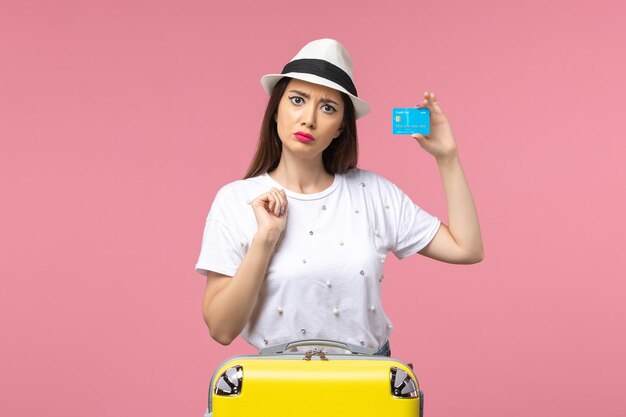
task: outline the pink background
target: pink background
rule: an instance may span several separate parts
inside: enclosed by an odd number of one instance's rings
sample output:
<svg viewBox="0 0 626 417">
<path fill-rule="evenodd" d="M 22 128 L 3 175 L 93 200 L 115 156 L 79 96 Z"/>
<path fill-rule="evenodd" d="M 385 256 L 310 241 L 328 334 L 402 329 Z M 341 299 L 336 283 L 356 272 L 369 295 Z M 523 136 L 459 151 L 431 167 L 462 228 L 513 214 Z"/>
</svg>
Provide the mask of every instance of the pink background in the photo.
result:
<svg viewBox="0 0 626 417">
<path fill-rule="evenodd" d="M 121 1 L 59 2 L 3 0 L 0 4 L 0 415 L 39 416 L 201 416 L 205 408 L 208 383 L 213 370 L 224 358 L 256 351 L 241 339 L 225 348 L 210 339 L 200 312 L 205 280 L 194 271 L 206 215 L 218 187 L 243 175 L 255 146 L 266 98 L 258 80 L 264 73 L 277 72 L 308 40 L 335 37 L 351 51 L 359 94 L 371 104 L 374 111 L 359 122 L 362 167 L 376 171 L 400 185 L 419 205 L 446 220 L 446 205 L 435 161 L 410 138 L 390 135 L 390 107 L 415 105 L 425 90 L 434 90 L 453 125 L 463 165 L 478 207 L 487 258 L 475 266 L 454 266 L 415 256 L 401 262 L 390 255 L 385 267 L 384 303 L 395 327 L 391 340 L 393 356 L 413 363 L 426 395 L 426 416 L 623 416 L 626 373 L 625 193 L 624 96 L 626 89 L 626 7 L 622 1 L 426 2 L 296 2 Z"/>
</svg>

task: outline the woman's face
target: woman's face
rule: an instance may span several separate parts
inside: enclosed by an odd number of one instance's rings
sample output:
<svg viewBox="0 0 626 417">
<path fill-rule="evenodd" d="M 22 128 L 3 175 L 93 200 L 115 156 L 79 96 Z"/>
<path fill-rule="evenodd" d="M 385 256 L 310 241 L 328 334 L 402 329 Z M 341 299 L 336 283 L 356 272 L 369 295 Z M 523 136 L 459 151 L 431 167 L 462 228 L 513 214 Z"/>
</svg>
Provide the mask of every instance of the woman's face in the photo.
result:
<svg viewBox="0 0 626 417">
<path fill-rule="evenodd" d="M 344 112 L 344 103 L 340 92 L 331 88 L 295 79 L 291 79 L 280 101 L 275 117 L 278 134 L 283 145 L 283 152 L 287 152 L 299 157 L 308 159 L 317 157 L 321 158 L 322 153 L 341 132 Z"/>
</svg>

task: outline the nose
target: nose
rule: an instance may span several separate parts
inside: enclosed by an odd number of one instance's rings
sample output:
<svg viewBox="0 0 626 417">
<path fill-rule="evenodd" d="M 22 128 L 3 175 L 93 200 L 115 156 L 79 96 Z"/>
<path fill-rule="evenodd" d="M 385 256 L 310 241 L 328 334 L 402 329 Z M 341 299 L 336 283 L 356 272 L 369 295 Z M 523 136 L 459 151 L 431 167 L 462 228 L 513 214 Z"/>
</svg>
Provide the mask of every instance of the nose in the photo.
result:
<svg viewBox="0 0 626 417">
<path fill-rule="evenodd" d="M 316 120 L 316 110 L 315 106 L 311 105 L 310 105 L 303 109 L 301 116 L 301 125 L 305 125 L 312 129 L 315 128 Z"/>
</svg>

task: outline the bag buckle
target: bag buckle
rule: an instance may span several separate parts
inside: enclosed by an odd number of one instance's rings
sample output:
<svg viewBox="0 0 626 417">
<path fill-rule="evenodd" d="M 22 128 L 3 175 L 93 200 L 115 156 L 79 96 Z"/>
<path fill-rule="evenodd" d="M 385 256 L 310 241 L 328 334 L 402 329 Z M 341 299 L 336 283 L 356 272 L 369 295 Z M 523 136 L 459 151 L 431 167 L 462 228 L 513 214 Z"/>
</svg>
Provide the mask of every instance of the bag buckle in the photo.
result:
<svg viewBox="0 0 626 417">
<path fill-rule="evenodd" d="M 319 356 L 321 360 L 328 360 L 323 350 L 319 350 L 316 348 L 306 351 L 303 360 L 311 361 L 309 360 L 311 360 L 313 356 L 317 355 Z"/>
</svg>

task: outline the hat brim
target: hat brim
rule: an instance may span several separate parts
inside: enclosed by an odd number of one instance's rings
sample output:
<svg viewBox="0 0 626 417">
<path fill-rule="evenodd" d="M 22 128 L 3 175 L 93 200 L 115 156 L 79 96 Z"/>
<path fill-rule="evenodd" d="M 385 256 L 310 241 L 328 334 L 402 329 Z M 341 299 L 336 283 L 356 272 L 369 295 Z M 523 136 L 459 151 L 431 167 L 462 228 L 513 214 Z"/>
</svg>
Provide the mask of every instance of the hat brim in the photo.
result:
<svg viewBox="0 0 626 417">
<path fill-rule="evenodd" d="M 320 76 L 307 73 L 303 73 L 291 72 L 292 73 L 280 74 L 270 74 L 264 75 L 261 79 L 261 83 L 268 95 L 271 95 L 273 89 L 280 79 L 284 77 L 293 78 L 325 86 L 343 92 L 349 96 L 355 108 L 355 118 L 358 119 L 364 116 L 370 112 L 370 107 L 366 102 L 347 91 L 340 85 Z"/>
</svg>

